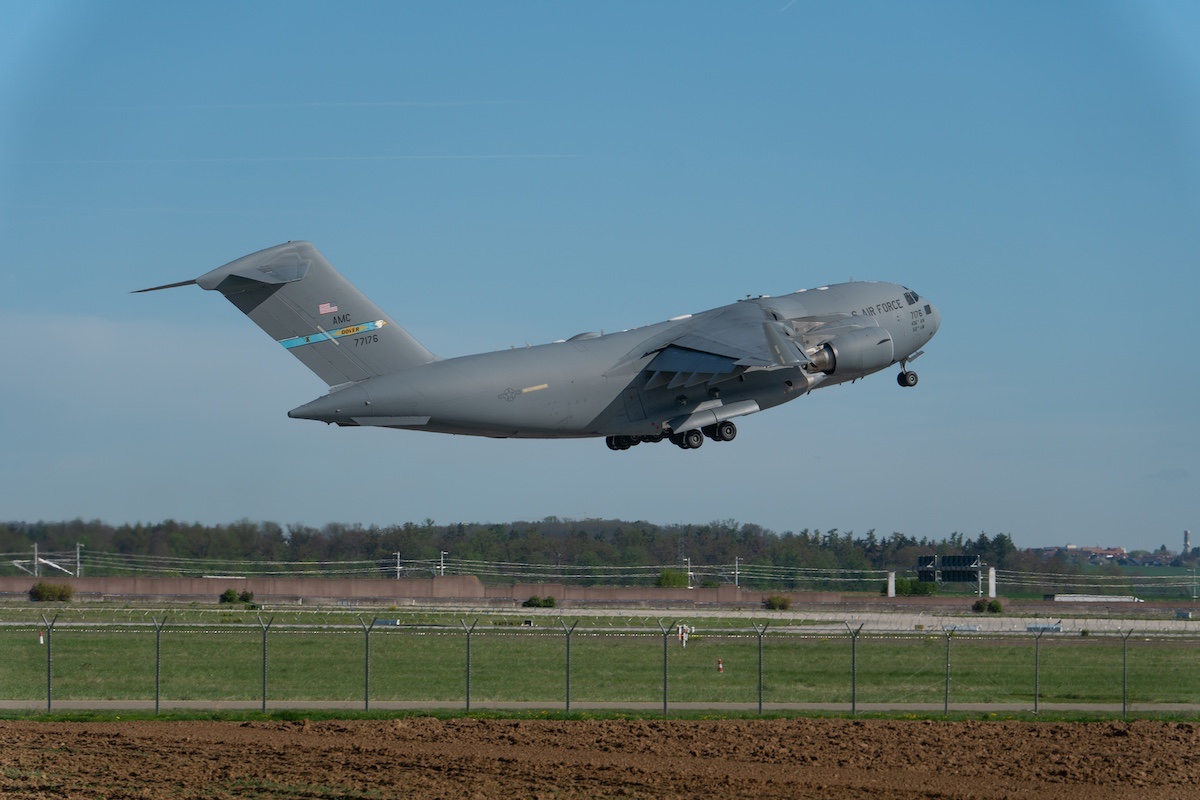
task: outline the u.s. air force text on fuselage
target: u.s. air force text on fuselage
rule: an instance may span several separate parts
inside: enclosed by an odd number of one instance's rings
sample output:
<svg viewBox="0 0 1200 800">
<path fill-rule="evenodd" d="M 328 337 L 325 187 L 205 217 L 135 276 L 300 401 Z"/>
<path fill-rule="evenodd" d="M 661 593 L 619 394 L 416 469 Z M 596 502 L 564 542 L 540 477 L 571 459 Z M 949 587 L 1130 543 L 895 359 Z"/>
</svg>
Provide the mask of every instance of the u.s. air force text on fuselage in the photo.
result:
<svg viewBox="0 0 1200 800">
<path fill-rule="evenodd" d="M 852 381 L 899 364 L 898 384 L 913 387 L 918 377 L 907 367 L 937 331 L 941 320 L 937 307 L 906 287 L 883 282 L 855 282 L 831 285 L 777 297 L 762 296 L 632 330 L 606 334 L 584 333 L 548 344 L 445 359 L 437 357 L 341 276 L 309 242 L 289 242 L 239 258 L 194 280 L 141 291 L 193 284 L 219 292 L 330 386 L 328 394 L 290 411 L 288 416 L 348 426 L 370 426 L 495 437 L 554 438 L 604 437 L 614 451 L 668 439 L 686 450 L 700 447 L 706 439 L 729 442 L 738 433 L 733 419 L 785 403 L 818 388 Z"/>
</svg>

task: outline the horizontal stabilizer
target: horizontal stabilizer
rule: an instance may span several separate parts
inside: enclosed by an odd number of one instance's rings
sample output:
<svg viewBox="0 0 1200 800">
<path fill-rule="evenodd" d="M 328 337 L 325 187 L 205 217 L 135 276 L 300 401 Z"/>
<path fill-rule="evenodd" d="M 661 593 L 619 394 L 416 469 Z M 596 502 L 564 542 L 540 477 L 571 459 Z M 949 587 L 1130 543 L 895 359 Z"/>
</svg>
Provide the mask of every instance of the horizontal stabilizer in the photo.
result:
<svg viewBox="0 0 1200 800">
<path fill-rule="evenodd" d="M 196 284 L 196 280 L 189 280 L 139 290 L 135 290 L 131 293 L 143 293 L 192 285 Z"/>
</svg>

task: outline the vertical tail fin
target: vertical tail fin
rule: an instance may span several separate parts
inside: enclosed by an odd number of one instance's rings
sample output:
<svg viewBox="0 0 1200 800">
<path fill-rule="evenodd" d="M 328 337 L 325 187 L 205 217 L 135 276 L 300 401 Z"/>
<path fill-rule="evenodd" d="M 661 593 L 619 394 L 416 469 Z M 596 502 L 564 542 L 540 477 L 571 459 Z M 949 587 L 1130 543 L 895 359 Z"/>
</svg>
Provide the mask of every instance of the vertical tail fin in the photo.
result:
<svg viewBox="0 0 1200 800">
<path fill-rule="evenodd" d="M 358 381 L 439 360 L 333 268 L 310 242 L 289 242 L 239 258 L 194 280 L 203 289 L 220 291 L 228 300 L 330 386 Z"/>
</svg>

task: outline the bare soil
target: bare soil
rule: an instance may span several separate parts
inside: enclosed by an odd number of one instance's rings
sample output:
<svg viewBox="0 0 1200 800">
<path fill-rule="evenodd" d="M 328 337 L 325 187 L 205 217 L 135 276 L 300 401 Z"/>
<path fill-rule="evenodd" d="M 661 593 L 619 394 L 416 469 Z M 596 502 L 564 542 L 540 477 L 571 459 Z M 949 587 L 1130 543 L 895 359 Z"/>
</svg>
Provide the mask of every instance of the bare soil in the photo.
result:
<svg viewBox="0 0 1200 800">
<path fill-rule="evenodd" d="M 726 721 L 579 721 L 404 718 L 384 721 L 43 723 L 0 720 L 0 798 L 25 798 L 527 798 L 1067 798 L 1075 800 L 1200 798 L 1200 724 L 1156 721 L 1077 723 L 973 722 L 819 719 Z"/>
</svg>

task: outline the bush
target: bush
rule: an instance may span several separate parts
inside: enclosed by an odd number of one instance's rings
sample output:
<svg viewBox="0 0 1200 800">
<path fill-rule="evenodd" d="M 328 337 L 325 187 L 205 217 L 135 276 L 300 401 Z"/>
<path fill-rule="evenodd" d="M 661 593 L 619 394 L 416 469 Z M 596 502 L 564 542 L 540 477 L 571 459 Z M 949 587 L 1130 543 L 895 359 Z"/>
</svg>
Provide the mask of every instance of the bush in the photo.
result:
<svg viewBox="0 0 1200 800">
<path fill-rule="evenodd" d="M 554 608 L 557 602 L 553 596 L 539 597 L 535 595 L 531 597 L 522 603 L 522 607 L 545 608 Z"/>
<path fill-rule="evenodd" d="M 252 592 L 248 591 L 244 591 L 237 595 L 237 601 L 245 603 L 252 603 L 254 596 Z"/>
<path fill-rule="evenodd" d="M 988 602 L 987 609 L 988 613 L 1002 613 L 1003 609 L 1000 601 L 996 599 L 993 599 Z"/>
<path fill-rule="evenodd" d="M 219 598 L 219 603 L 235 603 L 239 601 L 239 595 L 236 589 L 230 588 L 221 594 Z"/>
<path fill-rule="evenodd" d="M 763 600 L 764 608 L 771 610 L 786 610 L 790 609 L 791 599 L 788 595 L 772 594 Z"/>
<path fill-rule="evenodd" d="M 928 596 L 937 594 L 937 584 L 933 582 L 922 582 L 915 578 L 903 578 L 897 577 L 895 584 L 896 596 Z M 881 595 L 886 596 L 887 590 L 886 582 L 881 589 Z"/>
<path fill-rule="evenodd" d="M 688 583 L 687 574 L 683 571 L 672 569 L 663 569 L 657 580 L 657 586 L 661 588 L 688 588 Z"/>
<path fill-rule="evenodd" d="M 972 604 L 972 611 L 979 613 L 1002 613 L 1002 605 L 999 600 L 994 599 L 990 600 L 979 598 Z"/>
<path fill-rule="evenodd" d="M 971 610 L 977 613 L 981 613 L 986 612 L 987 608 L 987 601 L 981 598 L 975 601 L 972 605 Z"/>
<path fill-rule="evenodd" d="M 30 600 L 36 602 L 69 602 L 73 597 L 73 587 L 69 584 L 55 584 L 39 581 L 29 591 Z"/>
</svg>

